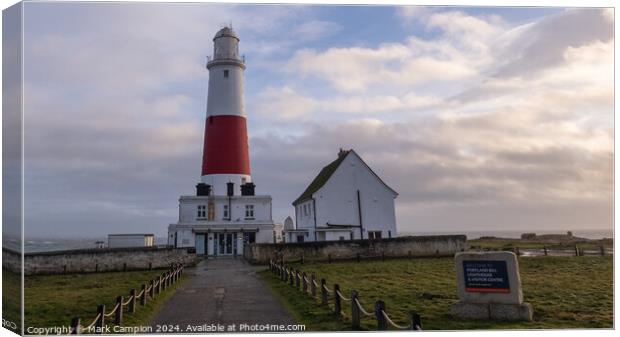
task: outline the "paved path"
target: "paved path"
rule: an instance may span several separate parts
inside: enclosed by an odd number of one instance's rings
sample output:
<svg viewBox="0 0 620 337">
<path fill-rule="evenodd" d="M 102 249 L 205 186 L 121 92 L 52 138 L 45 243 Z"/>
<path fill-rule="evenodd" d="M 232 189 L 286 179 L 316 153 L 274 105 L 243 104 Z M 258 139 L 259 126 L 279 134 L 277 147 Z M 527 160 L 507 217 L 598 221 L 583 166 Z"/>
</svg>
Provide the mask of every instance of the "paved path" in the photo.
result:
<svg viewBox="0 0 620 337">
<path fill-rule="evenodd" d="M 183 330 L 188 325 L 194 326 L 215 324 L 225 325 L 246 323 L 251 324 L 295 324 L 293 317 L 284 309 L 278 299 L 273 296 L 271 290 L 263 284 L 256 272 L 264 267 L 251 266 L 244 260 L 240 258 L 220 258 L 216 259 L 203 260 L 194 268 L 186 269 L 183 277 L 191 277 L 175 293 L 171 298 L 167 300 L 151 322 L 151 326 L 162 325 L 180 325 Z M 182 330 L 181 332 L 193 332 Z"/>
</svg>

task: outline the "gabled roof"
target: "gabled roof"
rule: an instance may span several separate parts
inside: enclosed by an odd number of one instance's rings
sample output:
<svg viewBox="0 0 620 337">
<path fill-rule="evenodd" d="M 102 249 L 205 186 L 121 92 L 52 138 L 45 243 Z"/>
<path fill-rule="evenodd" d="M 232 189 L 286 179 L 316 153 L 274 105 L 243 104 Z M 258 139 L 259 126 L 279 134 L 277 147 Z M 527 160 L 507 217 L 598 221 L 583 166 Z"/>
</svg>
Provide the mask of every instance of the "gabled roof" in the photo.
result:
<svg viewBox="0 0 620 337">
<path fill-rule="evenodd" d="M 295 206 L 303 201 L 309 200 L 315 192 L 317 192 L 329 179 L 348 155 L 354 153 L 360 160 L 380 182 L 397 195 L 399 194 L 387 185 L 361 158 L 353 149 L 349 150 L 341 150 L 337 159 L 332 162 L 323 168 L 306 189 L 292 204 Z"/>
</svg>

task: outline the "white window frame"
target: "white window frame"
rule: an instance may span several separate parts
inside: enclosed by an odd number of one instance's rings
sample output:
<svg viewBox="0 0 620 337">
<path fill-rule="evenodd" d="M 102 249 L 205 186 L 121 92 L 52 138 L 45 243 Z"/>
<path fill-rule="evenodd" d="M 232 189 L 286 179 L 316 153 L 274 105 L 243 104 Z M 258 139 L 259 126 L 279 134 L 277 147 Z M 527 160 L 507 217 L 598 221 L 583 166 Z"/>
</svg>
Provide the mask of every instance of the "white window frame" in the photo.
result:
<svg viewBox="0 0 620 337">
<path fill-rule="evenodd" d="M 250 204 L 246 204 L 245 207 L 245 219 L 254 219 L 254 205 Z"/>
<path fill-rule="evenodd" d="M 207 215 L 207 206 L 205 205 L 198 205 L 197 208 L 197 218 L 200 219 L 206 219 Z"/>
<path fill-rule="evenodd" d="M 229 206 L 225 204 L 224 206 L 223 204 L 223 219 L 229 219 L 231 218 L 230 213 Z"/>
</svg>

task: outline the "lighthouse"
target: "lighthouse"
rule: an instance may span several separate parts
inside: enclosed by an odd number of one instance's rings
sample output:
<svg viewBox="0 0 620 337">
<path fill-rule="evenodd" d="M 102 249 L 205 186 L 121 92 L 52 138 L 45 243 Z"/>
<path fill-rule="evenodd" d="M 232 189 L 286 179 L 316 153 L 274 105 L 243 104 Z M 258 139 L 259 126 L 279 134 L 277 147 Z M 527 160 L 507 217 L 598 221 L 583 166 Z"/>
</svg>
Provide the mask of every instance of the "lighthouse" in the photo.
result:
<svg viewBox="0 0 620 337">
<path fill-rule="evenodd" d="M 239 38 L 231 27 L 223 27 L 213 38 L 213 55 L 209 60 L 206 66 L 209 71 L 209 80 L 202 164 L 202 173 L 201 182 L 211 187 L 214 194 L 221 194 L 233 185 L 233 194 L 237 195 L 241 191 L 234 186 L 243 186 L 251 182 L 246 118 L 243 95 L 243 75 L 246 67 L 243 59 L 239 54 Z"/>
<path fill-rule="evenodd" d="M 274 224 L 272 218 L 272 200 L 270 195 L 257 195 L 250 173 L 249 152 L 246 115 L 243 96 L 243 77 L 246 66 L 244 58 L 239 55 L 239 37 L 231 27 L 222 27 L 213 38 L 213 54 L 208 59 L 206 66 L 209 73 L 201 173 L 195 195 L 184 195 L 179 198 L 179 219 L 177 223 L 168 225 L 168 245 L 180 248 L 195 248 L 197 254 L 209 257 L 221 257 L 242 255 L 244 246 L 253 243 L 270 243 L 275 241 Z"/>
</svg>

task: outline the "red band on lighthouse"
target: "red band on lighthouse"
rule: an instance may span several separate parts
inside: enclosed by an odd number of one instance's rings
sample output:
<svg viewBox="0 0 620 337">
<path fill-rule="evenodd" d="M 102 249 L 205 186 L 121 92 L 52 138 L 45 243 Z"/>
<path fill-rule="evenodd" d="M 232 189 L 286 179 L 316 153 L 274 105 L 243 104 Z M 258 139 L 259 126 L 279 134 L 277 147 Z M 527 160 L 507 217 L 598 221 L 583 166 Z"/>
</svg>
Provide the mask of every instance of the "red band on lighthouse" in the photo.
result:
<svg viewBox="0 0 620 337">
<path fill-rule="evenodd" d="M 202 175 L 217 174 L 241 174 L 248 175 L 250 174 L 248 142 L 246 122 L 246 118 L 241 116 L 227 115 L 221 115 L 217 116 L 209 116 L 206 121 L 203 155 Z"/>
</svg>

